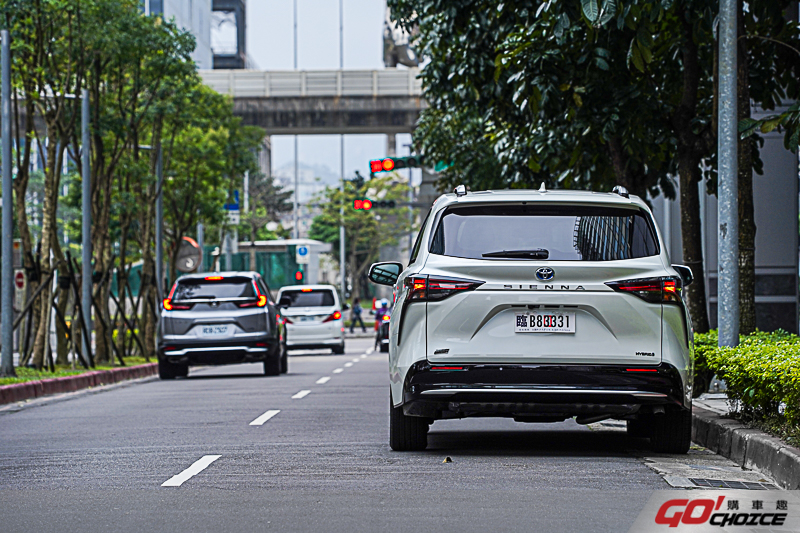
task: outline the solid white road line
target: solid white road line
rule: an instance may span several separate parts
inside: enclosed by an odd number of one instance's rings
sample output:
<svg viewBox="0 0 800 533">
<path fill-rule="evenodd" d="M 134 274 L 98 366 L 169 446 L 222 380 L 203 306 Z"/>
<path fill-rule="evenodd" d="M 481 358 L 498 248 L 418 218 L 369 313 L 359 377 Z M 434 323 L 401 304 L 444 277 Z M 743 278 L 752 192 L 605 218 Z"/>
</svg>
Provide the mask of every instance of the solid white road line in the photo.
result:
<svg viewBox="0 0 800 533">
<path fill-rule="evenodd" d="M 250 423 L 249 425 L 254 426 L 260 426 L 279 413 L 280 413 L 280 410 L 269 410 L 261 415 Z"/>
<path fill-rule="evenodd" d="M 221 457 L 221 455 L 205 455 L 182 472 L 172 477 L 161 485 L 163 487 L 175 487 L 180 486 L 185 482 L 202 471 L 215 461 Z"/>
<path fill-rule="evenodd" d="M 309 390 L 302 390 L 297 393 L 290 398 L 295 399 L 301 399 L 308 395 L 311 391 Z"/>
<path fill-rule="evenodd" d="M 353 363 L 352 362 L 348 362 L 344 364 L 345 365 L 343 366 L 348 368 L 353 366 Z"/>
<path fill-rule="evenodd" d="M 328 382 L 331 378 L 330 376 L 326 376 L 321 378 L 316 381 L 316 384 L 324 384 Z"/>
<path fill-rule="evenodd" d="M 343 372 L 343 368 L 338 368 L 333 370 L 333 373 L 336 374 Z"/>
</svg>

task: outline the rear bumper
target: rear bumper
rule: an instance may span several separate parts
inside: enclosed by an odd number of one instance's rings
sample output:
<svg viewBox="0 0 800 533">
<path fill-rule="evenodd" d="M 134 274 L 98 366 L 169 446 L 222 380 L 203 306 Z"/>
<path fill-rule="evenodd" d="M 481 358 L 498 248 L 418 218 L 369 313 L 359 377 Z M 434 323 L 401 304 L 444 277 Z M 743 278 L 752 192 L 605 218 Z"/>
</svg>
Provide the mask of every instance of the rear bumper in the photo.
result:
<svg viewBox="0 0 800 533">
<path fill-rule="evenodd" d="M 683 384 L 678 369 L 666 363 L 647 368 L 646 372 L 629 371 L 630 366 L 604 365 L 543 365 L 431 364 L 425 360 L 414 364 L 407 374 L 403 392 L 404 412 L 408 415 L 437 419 L 476 416 L 501 416 L 527 418 L 567 418 L 573 416 L 597 416 L 608 415 L 621 418 L 652 412 L 655 406 L 670 406 L 685 409 Z"/>
<path fill-rule="evenodd" d="M 264 361 L 273 353 L 276 341 L 270 338 L 265 338 L 246 342 L 238 341 L 232 341 L 216 343 L 164 343 L 160 345 L 158 350 L 159 358 L 172 363 L 194 365 L 221 365 Z"/>
</svg>

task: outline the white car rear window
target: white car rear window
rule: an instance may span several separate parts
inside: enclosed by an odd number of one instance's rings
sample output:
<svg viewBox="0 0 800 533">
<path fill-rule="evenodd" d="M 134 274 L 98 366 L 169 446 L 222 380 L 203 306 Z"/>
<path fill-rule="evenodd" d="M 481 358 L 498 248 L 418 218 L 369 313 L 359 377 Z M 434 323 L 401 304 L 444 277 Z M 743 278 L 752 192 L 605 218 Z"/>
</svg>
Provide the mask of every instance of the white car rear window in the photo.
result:
<svg viewBox="0 0 800 533">
<path fill-rule="evenodd" d="M 472 259 L 497 260 L 608 261 L 653 256 L 660 252 L 649 217 L 637 209 L 576 206 L 537 206 L 512 204 L 505 205 L 449 207 L 440 219 L 429 249 L 433 254 Z"/>
</svg>

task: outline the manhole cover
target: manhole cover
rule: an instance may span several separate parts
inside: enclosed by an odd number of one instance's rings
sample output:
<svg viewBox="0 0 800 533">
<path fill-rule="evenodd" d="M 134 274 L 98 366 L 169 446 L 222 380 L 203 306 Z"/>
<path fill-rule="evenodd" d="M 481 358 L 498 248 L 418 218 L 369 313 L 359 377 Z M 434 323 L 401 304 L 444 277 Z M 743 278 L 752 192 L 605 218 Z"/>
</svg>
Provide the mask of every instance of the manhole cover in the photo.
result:
<svg viewBox="0 0 800 533">
<path fill-rule="evenodd" d="M 712 479 L 700 478 L 688 478 L 695 485 L 700 487 L 713 488 L 741 489 L 752 490 L 780 490 L 777 486 L 768 483 L 736 481 Z"/>
</svg>

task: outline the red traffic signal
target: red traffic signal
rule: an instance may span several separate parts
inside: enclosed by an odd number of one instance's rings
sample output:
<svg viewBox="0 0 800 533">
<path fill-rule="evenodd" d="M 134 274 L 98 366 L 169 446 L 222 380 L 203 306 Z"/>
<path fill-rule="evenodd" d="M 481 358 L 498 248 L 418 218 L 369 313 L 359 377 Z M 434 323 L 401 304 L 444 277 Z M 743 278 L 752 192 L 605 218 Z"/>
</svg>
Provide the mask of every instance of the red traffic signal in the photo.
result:
<svg viewBox="0 0 800 533">
<path fill-rule="evenodd" d="M 395 163 L 394 159 L 390 158 L 386 158 L 382 160 L 370 160 L 370 169 L 372 173 L 390 171 L 395 168 Z"/>
<path fill-rule="evenodd" d="M 353 205 L 355 210 L 370 210 L 373 205 L 371 200 L 364 198 L 366 199 L 358 199 L 354 200 L 354 204 Z"/>
<path fill-rule="evenodd" d="M 295 277 L 296 281 L 300 282 L 304 281 L 303 280 L 304 275 L 302 270 L 297 270 L 295 273 Z"/>
</svg>

